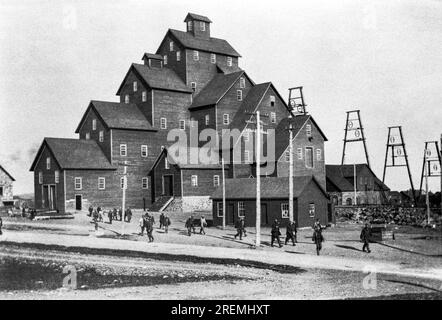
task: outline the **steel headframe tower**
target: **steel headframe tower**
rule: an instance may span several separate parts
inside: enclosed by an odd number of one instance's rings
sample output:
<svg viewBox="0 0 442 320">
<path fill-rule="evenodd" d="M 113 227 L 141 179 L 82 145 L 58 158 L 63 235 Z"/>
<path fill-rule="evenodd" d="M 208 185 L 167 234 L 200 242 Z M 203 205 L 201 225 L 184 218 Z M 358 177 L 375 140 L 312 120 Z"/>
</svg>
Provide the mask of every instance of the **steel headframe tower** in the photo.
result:
<svg viewBox="0 0 442 320">
<path fill-rule="evenodd" d="M 342 157 L 341 165 L 344 165 L 345 161 L 345 155 L 346 147 L 347 143 L 356 142 L 363 142 L 367 165 L 370 167 L 368 152 L 366 144 L 366 140 L 364 135 L 364 131 L 361 120 L 360 114 L 360 110 L 354 110 L 350 111 L 346 111 L 347 115 L 345 131 L 343 150 Z M 351 133 L 353 133 L 353 137 L 351 137 Z"/>
<path fill-rule="evenodd" d="M 425 145 L 422 170 L 421 177 L 419 193 L 419 199 L 422 194 L 422 186 L 424 179 L 427 179 L 431 177 L 439 177 L 442 175 L 441 166 L 442 165 L 441 158 L 441 154 L 439 148 L 438 141 L 425 141 Z"/>
<path fill-rule="evenodd" d="M 401 126 L 393 126 L 388 128 L 388 133 L 385 158 L 383 174 L 382 182 L 385 183 L 386 169 L 389 167 L 406 167 L 407 169 L 409 179 L 411 188 L 413 195 L 413 200 L 415 205 L 417 204 L 415 191 L 411 173 L 408 160 L 408 156 L 406 150 Z M 405 164 L 403 161 L 399 161 L 399 159 L 405 159 Z M 391 158 L 391 162 L 387 161 Z"/>
</svg>

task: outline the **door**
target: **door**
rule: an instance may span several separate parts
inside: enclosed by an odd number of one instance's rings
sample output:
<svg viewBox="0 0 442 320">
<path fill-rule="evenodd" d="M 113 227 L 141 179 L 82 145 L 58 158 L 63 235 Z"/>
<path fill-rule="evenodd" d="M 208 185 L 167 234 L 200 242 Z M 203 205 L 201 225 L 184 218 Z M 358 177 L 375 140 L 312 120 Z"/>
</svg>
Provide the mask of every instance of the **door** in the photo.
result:
<svg viewBox="0 0 442 320">
<path fill-rule="evenodd" d="M 264 226 L 269 224 L 268 217 L 267 208 L 267 204 L 261 204 L 261 225 Z"/>
<path fill-rule="evenodd" d="M 47 185 L 44 185 L 43 188 L 43 193 L 42 204 L 42 208 L 48 208 L 49 206 L 49 189 Z"/>
<path fill-rule="evenodd" d="M 166 196 L 173 196 L 173 181 L 172 179 L 173 177 L 169 175 L 165 175 L 164 177 L 163 175 L 163 194 Z"/>
<path fill-rule="evenodd" d="M 231 225 L 235 223 L 234 204 L 232 203 L 228 203 L 227 208 L 227 224 L 229 224 Z"/>
<path fill-rule="evenodd" d="M 82 210 L 82 196 L 80 195 L 75 195 L 76 210 Z"/>
<path fill-rule="evenodd" d="M 55 210 L 56 208 L 56 199 L 55 186 L 51 185 L 50 187 L 49 185 L 49 209 L 51 210 Z"/>
</svg>

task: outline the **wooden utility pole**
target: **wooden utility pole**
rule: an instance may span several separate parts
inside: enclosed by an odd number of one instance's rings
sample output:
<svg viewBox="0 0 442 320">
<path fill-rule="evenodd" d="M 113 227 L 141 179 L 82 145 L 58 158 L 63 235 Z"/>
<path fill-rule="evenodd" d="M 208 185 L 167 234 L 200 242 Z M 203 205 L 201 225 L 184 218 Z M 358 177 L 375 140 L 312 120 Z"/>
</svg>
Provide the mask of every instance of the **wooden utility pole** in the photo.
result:
<svg viewBox="0 0 442 320">
<path fill-rule="evenodd" d="M 126 194 L 127 182 L 127 161 L 124 161 L 123 170 L 123 177 L 122 204 L 122 233 L 120 234 L 124 235 L 125 233 L 125 225 L 124 223 L 126 218 L 125 209 Z"/>
<path fill-rule="evenodd" d="M 293 209 L 293 128 L 292 123 L 290 123 L 289 128 L 289 219 L 290 221 L 294 221 Z"/>
<path fill-rule="evenodd" d="M 425 164 L 425 184 L 426 198 L 426 202 L 427 220 L 427 225 L 430 225 L 430 208 L 428 184 L 428 176 L 429 170 L 427 166 L 427 164 Z"/>
<path fill-rule="evenodd" d="M 260 113 L 258 110 L 256 113 L 256 125 L 257 129 L 256 138 L 256 173 L 257 177 L 256 184 L 256 243 L 256 247 L 259 247 L 261 243 L 260 236 L 261 214 L 261 197 L 260 190 L 261 186 L 260 179 L 261 149 L 261 141 L 260 118 Z"/>
<path fill-rule="evenodd" d="M 357 205 L 357 180 L 356 167 L 356 163 L 354 163 L 354 205 Z"/>
<path fill-rule="evenodd" d="M 225 229 L 226 225 L 226 203 L 225 184 L 225 165 L 224 158 L 221 159 L 222 163 L 222 185 L 223 201 L 222 205 L 223 209 L 223 224 L 222 226 L 223 230 Z"/>
</svg>

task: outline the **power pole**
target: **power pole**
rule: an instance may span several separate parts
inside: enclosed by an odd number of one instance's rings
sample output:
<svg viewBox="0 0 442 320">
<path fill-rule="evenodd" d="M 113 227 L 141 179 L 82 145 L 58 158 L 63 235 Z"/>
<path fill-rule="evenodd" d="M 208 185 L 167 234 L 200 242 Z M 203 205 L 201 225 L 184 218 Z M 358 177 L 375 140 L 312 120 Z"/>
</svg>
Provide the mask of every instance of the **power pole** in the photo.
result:
<svg viewBox="0 0 442 320">
<path fill-rule="evenodd" d="M 122 204 L 122 233 L 120 234 L 124 235 L 125 233 L 125 225 L 124 223 L 126 218 L 125 209 L 126 194 L 127 182 L 127 161 L 124 161 L 123 170 L 123 177 Z"/>
<path fill-rule="evenodd" d="M 425 165 L 424 169 L 425 173 L 425 182 L 426 198 L 426 202 L 427 220 L 427 225 L 430 225 L 430 207 L 429 198 L 428 181 L 428 169 L 426 165 Z"/>
<path fill-rule="evenodd" d="M 292 123 L 290 123 L 289 128 L 289 219 L 290 221 L 294 221 L 293 210 L 293 160 L 293 128 Z"/>
<path fill-rule="evenodd" d="M 441 198 L 440 209 L 440 213 L 442 216 L 442 162 L 441 164 L 441 183 L 440 194 Z M 441 149 L 439 153 L 439 158 L 442 159 L 442 133 L 440 136 L 440 143 Z"/>
<path fill-rule="evenodd" d="M 223 230 L 225 229 L 226 225 L 226 204 L 225 185 L 225 167 L 224 158 L 221 159 L 222 163 L 222 179 L 223 179 L 222 183 L 223 201 L 222 206 L 223 204 L 223 224 L 222 226 Z"/>
<path fill-rule="evenodd" d="M 256 115 L 257 120 L 256 123 L 257 128 L 256 141 L 256 172 L 257 178 L 256 189 L 256 248 L 260 247 L 261 242 L 260 237 L 261 211 L 261 198 L 260 191 L 261 185 L 260 172 L 261 156 L 260 158 L 261 152 L 261 139 L 260 134 L 261 136 L 260 127 L 260 112 L 257 110 Z"/>
<path fill-rule="evenodd" d="M 425 177 L 430 177 L 428 178 L 437 177 L 442 177 L 442 156 L 439 148 L 438 141 L 426 141 L 425 144 L 422 172 L 421 175 L 419 199 L 421 197 L 423 181 Z"/>
<path fill-rule="evenodd" d="M 357 203 L 357 178 L 356 167 L 356 163 L 354 163 L 354 192 L 354 204 L 356 207 Z"/>
</svg>

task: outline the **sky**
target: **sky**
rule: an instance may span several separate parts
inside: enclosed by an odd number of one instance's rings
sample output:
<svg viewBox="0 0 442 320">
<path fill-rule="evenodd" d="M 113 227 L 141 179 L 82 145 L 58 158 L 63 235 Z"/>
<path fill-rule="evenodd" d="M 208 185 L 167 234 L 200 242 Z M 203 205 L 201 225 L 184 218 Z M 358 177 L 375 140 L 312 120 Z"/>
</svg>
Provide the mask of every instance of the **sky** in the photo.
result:
<svg viewBox="0 0 442 320">
<path fill-rule="evenodd" d="M 442 130 L 442 0 L 365 1 L 359 0 L 295 1 L 234 1 L 230 0 L 202 1 L 70 1 L 50 0 L 46 1 L 0 0 L 0 162 L 16 179 L 14 190 L 16 194 L 33 192 L 33 174 L 28 170 L 44 137 L 78 138 L 74 132 L 90 100 L 119 101 L 115 94 L 131 63 L 140 63 L 143 52 L 155 52 L 169 27 L 185 31 L 184 17 L 190 12 L 206 15 L 212 20 L 211 36 L 226 39 L 241 54 L 240 65 L 256 83 L 271 81 L 283 97 L 288 98 L 288 87 L 303 86 L 307 110 L 315 119 L 327 137 L 325 159 L 328 164 L 339 164 L 341 160 L 346 116 L 346 111 L 360 109 L 372 169 L 382 179 L 388 126 L 402 126 L 415 189 L 419 187 L 425 140 L 439 140 Z M 391 189 L 409 189 L 406 168 L 389 168 L 385 181 Z M 346 163 L 365 162 L 362 145 L 351 143 L 346 153 Z M 432 178 L 429 185 L 432 191 L 440 191 L 440 178 Z"/>
</svg>

